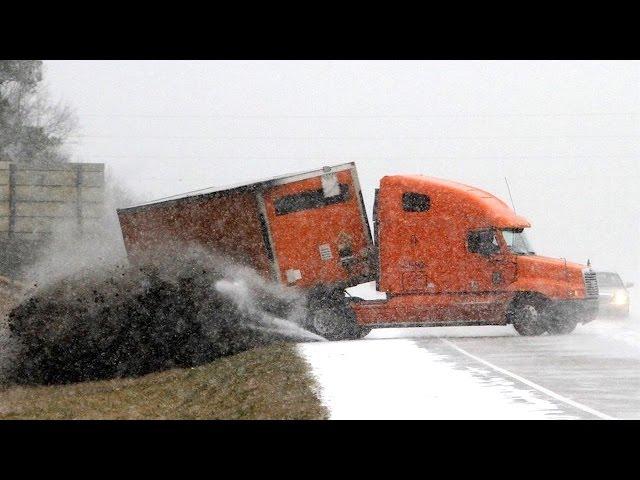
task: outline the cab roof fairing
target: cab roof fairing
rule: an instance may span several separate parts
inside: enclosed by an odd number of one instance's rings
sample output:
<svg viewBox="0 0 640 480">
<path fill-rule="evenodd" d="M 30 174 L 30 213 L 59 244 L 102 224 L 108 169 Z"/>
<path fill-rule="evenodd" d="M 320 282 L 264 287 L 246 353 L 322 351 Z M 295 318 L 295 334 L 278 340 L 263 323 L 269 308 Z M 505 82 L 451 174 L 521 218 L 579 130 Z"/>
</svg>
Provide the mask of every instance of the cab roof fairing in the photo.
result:
<svg viewBox="0 0 640 480">
<path fill-rule="evenodd" d="M 464 184 L 428 176 L 420 175 L 395 175 L 383 177 L 380 181 L 381 189 L 387 187 L 402 189 L 404 191 L 411 190 L 417 193 L 427 193 L 431 192 L 452 195 L 460 199 L 461 203 L 473 207 L 488 221 L 490 226 L 501 229 L 514 229 L 527 228 L 531 226 L 530 222 L 524 217 L 516 214 L 506 203 L 490 193 L 480 189 Z"/>
</svg>

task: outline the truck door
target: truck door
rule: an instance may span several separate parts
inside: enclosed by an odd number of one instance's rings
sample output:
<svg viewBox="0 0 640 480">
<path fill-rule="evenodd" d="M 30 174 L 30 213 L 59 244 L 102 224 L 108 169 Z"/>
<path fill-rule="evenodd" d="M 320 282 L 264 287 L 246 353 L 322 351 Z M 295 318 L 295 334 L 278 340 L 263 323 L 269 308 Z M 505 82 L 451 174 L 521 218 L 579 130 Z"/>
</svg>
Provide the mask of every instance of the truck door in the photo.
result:
<svg viewBox="0 0 640 480">
<path fill-rule="evenodd" d="M 481 229 L 468 232 L 466 245 L 468 254 L 464 266 L 466 286 L 463 290 L 474 292 L 502 291 L 516 279 L 516 262 L 511 254 L 506 253 L 506 248 L 501 238 L 494 229 Z"/>
</svg>

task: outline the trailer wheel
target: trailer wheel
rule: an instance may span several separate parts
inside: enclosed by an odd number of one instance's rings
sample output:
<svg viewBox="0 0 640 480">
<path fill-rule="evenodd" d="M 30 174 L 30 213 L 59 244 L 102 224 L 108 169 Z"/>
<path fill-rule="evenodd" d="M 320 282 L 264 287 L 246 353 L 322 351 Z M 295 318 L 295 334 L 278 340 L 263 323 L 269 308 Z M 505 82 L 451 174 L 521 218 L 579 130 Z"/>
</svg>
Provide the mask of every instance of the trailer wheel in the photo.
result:
<svg viewBox="0 0 640 480">
<path fill-rule="evenodd" d="M 541 335 L 547 330 L 548 326 L 545 313 L 546 305 L 543 300 L 532 297 L 522 297 L 513 302 L 507 313 L 508 322 L 512 324 L 516 331 L 522 336 L 536 336 Z"/>
<path fill-rule="evenodd" d="M 355 321 L 355 315 L 349 307 L 330 306 L 317 308 L 312 313 L 312 326 L 316 333 L 328 340 L 335 341 L 361 338 L 369 332 L 358 326 Z"/>
<path fill-rule="evenodd" d="M 350 302 L 346 302 L 344 290 L 336 288 L 326 288 L 318 287 L 309 296 L 307 324 L 311 330 L 328 340 L 344 340 L 361 338 L 368 333 L 368 329 L 359 326 L 356 321 L 356 316 L 354 311 L 349 304 L 353 301 L 358 301 L 351 297 Z"/>
</svg>

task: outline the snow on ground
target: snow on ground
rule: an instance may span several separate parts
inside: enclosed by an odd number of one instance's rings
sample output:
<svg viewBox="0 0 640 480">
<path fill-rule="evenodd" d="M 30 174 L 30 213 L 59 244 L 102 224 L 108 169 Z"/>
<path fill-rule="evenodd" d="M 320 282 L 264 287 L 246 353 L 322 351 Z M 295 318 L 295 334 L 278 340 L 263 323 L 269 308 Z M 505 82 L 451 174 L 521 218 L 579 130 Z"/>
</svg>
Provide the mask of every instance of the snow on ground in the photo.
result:
<svg viewBox="0 0 640 480">
<path fill-rule="evenodd" d="M 564 336 L 520 337 L 511 326 L 400 328 L 374 329 L 364 340 L 347 342 L 327 342 L 299 345 L 300 350 L 309 363 L 318 382 L 320 397 L 335 419 L 515 419 L 592 418 L 640 418 L 640 380 L 637 374 L 640 363 L 640 309 L 632 300 L 631 317 L 626 319 L 600 318 L 586 325 L 580 325 L 572 335 Z M 375 291 L 375 282 L 352 288 L 348 293 L 368 299 L 381 298 L 383 294 Z"/>
<path fill-rule="evenodd" d="M 605 337 L 612 340 L 621 342 L 636 349 L 640 350 L 640 315 L 632 312 L 630 318 L 604 318 L 579 327 L 574 334 L 583 335 L 596 335 Z"/>
<path fill-rule="evenodd" d="M 566 413 L 539 393 L 517 385 L 512 381 L 478 365 L 463 367 L 456 364 L 447 354 L 435 353 L 419 347 L 411 339 L 391 339 L 374 341 L 328 342 L 299 345 L 300 350 L 309 363 L 320 387 L 320 397 L 329 410 L 331 419 L 517 419 L 576 418 Z"/>
<path fill-rule="evenodd" d="M 367 339 L 419 338 L 436 337 L 445 337 L 449 338 L 464 337 L 501 337 L 510 336 L 517 337 L 519 336 L 511 325 L 501 326 L 476 326 L 434 327 L 409 327 L 387 328 L 374 329 L 367 335 Z"/>
<path fill-rule="evenodd" d="M 630 291 L 630 315 L 627 317 L 611 317 L 603 316 L 585 325 L 579 325 L 573 335 L 584 336 L 582 335 L 595 336 L 613 342 L 617 342 L 618 345 L 630 347 L 633 350 L 640 351 L 640 306 L 634 296 L 635 291 Z"/>
</svg>

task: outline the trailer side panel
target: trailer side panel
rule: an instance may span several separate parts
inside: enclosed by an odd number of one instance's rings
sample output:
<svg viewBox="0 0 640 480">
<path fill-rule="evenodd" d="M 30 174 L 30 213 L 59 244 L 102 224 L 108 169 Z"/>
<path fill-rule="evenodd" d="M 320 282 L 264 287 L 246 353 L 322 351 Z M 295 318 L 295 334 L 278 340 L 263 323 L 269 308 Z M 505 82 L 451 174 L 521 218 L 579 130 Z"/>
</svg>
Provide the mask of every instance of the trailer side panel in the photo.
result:
<svg viewBox="0 0 640 480">
<path fill-rule="evenodd" d="M 231 194 L 222 194 L 171 202 L 155 204 L 132 209 L 118 211 L 124 241 L 130 260 L 135 261 L 142 257 L 171 245 L 180 244 L 177 246 L 198 245 L 221 254 L 227 259 L 247 265 L 266 275 L 272 275 L 269 247 L 265 242 L 264 227 L 255 193 L 248 191 Z"/>
<path fill-rule="evenodd" d="M 342 288 L 374 279 L 375 272 L 370 268 L 373 246 L 354 163 L 346 163 L 316 170 L 282 176 L 220 190 L 201 191 L 192 195 L 187 194 L 137 206 L 118 210 L 125 245 L 130 259 L 134 261 L 155 251 L 164 252 L 175 244 L 196 244 L 225 255 L 231 260 L 251 266 L 266 276 L 285 284 L 306 288 Z"/>
</svg>

